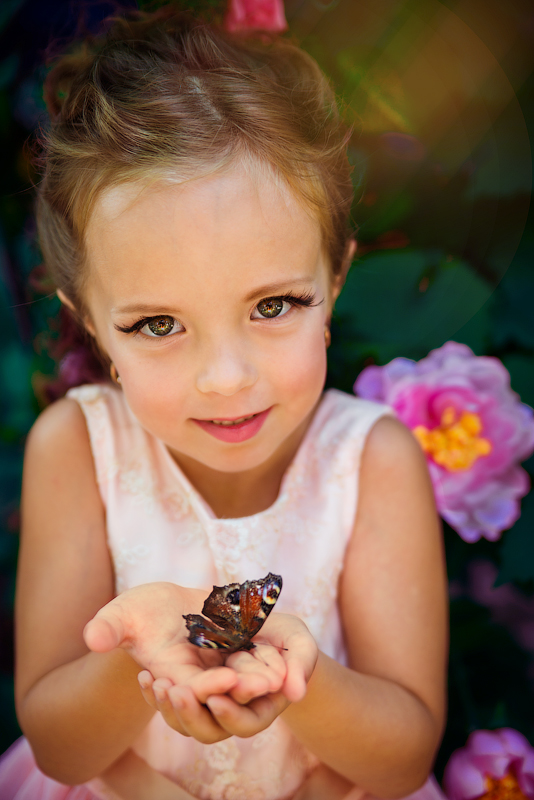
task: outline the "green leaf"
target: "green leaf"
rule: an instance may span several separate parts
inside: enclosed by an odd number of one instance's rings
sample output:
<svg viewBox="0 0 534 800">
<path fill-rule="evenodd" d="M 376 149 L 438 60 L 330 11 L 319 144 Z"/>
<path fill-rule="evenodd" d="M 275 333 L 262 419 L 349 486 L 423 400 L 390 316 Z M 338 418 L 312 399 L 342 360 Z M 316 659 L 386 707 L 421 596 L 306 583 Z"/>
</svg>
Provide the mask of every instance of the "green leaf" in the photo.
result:
<svg viewBox="0 0 534 800">
<path fill-rule="evenodd" d="M 399 355 L 410 357 L 414 352 L 424 356 L 430 349 L 441 346 L 478 312 L 491 294 L 492 288 L 463 261 L 446 257 L 441 250 L 405 250 L 371 253 L 355 265 L 349 274 L 346 285 L 336 305 L 336 316 L 343 335 L 354 341 L 373 343 Z"/>
<path fill-rule="evenodd" d="M 511 266 L 505 275 L 499 286 L 498 301 L 495 307 L 493 335 L 493 339 L 497 347 L 513 342 L 528 349 L 534 349 L 534 318 L 532 305 L 534 294 L 534 271 L 532 267 L 534 259 L 534 242 L 525 240 L 518 251 Z"/>
<path fill-rule="evenodd" d="M 510 373 L 512 389 L 520 395 L 522 401 L 527 404 L 534 407 L 534 355 L 514 354 L 505 354 L 502 358 L 503 363 Z"/>
<path fill-rule="evenodd" d="M 534 581 L 534 493 L 530 492 L 522 501 L 521 516 L 511 530 L 503 534 L 502 542 L 500 547 L 501 567 L 496 582 L 496 586 L 512 581 L 531 586 Z"/>
</svg>

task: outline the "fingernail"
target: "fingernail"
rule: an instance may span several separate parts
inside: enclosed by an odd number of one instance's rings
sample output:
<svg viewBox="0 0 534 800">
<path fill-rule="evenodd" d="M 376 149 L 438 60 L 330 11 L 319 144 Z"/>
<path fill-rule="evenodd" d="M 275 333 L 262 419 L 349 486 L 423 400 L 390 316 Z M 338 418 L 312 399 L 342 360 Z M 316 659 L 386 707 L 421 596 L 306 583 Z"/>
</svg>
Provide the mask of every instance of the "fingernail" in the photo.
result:
<svg viewBox="0 0 534 800">
<path fill-rule="evenodd" d="M 216 716 L 220 713 L 220 709 L 218 712 L 217 707 L 217 702 L 213 703 L 209 697 L 206 703 L 206 704 L 213 715 Z"/>
<path fill-rule="evenodd" d="M 154 688 L 154 694 L 157 700 L 161 702 L 165 700 L 166 694 L 165 690 L 160 688 L 156 688 L 155 690 Z"/>
<path fill-rule="evenodd" d="M 172 705 L 175 710 L 180 711 L 184 709 L 185 705 L 182 697 L 178 697 L 174 698 L 174 696 L 171 701 Z"/>
<path fill-rule="evenodd" d="M 138 681 L 141 688 L 141 689 L 145 690 L 147 689 L 149 685 L 147 681 L 138 679 Z"/>
</svg>

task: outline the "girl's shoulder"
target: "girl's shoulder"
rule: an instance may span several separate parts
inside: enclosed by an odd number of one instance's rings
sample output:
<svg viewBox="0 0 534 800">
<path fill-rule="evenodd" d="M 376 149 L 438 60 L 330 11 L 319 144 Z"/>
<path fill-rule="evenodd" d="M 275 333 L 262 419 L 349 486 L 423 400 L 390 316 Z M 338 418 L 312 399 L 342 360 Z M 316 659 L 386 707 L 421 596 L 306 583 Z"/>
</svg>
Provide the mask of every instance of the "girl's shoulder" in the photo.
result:
<svg viewBox="0 0 534 800">
<path fill-rule="evenodd" d="M 40 413 L 29 432 L 26 443 L 26 452 L 35 450 L 44 451 L 50 450 L 56 452 L 64 445 L 69 447 L 80 442 L 88 442 L 88 433 L 84 415 L 79 405 L 75 400 L 68 397 L 64 397 L 55 401 Z"/>
<path fill-rule="evenodd" d="M 79 405 L 72 399 L 65 397 L 54 402 L 41 413 L 30 430 L 26 442 L 24 462 L 24 477 L 23 486 L 26 496 L 34 496 L 47 491 L 46 487 L 52 491 L 55 483 L 60 482 L 63 493 L 69 492 L 69 486 L 74 494 L 77 486 L 85 486 L 88 492 L 90 487 L 96 488 L 95 472 L 89 433 L 85 417 Z"/>
<path fill-rule="evenodd" d="M 93 437 L 90 416 L 87 412 L 86 404 L 92 402 L 98 407 L 106 404 L 108 393 L 119 394 L 110 387 L 98 384 L 81 386 L 69 391 L 66 396 L 55 401 L 38 416 L 27 437 L 25 452 L 25 471 L 52 472 L 63 470 L 65 474 L 89 477 L 94 481 Z"/>
<path fill-rule="evenodd" d="M 394 411 L 388 405 L 364 399 L 335 389 L 329 389 L 325 394 L 314 421 L 319 440 L 334 442 L 344 442 L 349 449 L 357 442 L 362 455 L 362 466 L 368 462 L 386 471 L 392 468 L 398 468 L 399 463 L 407 464 L 412 463 L 418 471 L 425 459 L 418 443 L 410 430 L 396 418 Z"/>
</svg>

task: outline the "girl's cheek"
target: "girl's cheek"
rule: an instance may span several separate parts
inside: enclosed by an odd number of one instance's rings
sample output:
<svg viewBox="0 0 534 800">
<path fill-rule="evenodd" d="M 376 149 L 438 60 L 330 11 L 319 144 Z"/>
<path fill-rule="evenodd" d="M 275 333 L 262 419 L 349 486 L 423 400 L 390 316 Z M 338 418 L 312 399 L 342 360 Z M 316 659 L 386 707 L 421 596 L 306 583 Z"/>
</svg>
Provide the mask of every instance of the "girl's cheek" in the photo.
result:
<svg viewBox="0 0 534 800">
<path fill-rule="evenodd" d="M 288 391 L 294 395 L 296 399 L 305 399 L 304 395 L 320 393 L 324 384 L 327 362 L 324 335 L 322 328 L 320 332 L 302 339 L 295 347 L 286 349 L 283 362 L 283 373 L 285 385 Z"/>
</svg>

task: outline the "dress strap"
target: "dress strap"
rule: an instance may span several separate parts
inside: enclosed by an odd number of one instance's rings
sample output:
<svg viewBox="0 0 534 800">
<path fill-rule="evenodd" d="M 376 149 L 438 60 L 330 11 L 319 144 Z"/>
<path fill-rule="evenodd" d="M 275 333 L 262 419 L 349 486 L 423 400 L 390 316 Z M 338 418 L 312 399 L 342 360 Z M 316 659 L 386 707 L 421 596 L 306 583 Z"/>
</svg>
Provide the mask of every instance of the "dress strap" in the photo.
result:
<svg viewBox="0 0 534 800">
<path fill-rule="evenodd" d="M 66 396 L 79 404 L 86 420 L 95 466 L 97 480 L 103 500 L 106 504 L 108 483 L 117 475 L 119 467 L 119 457 L 122 452 L 142 443 L 137 441 L 146 439 L 146 433 L 133 418 L 121 391 L 105 384 L 92 384 L 73 388 L 68 391 Z"/>
</svg>

